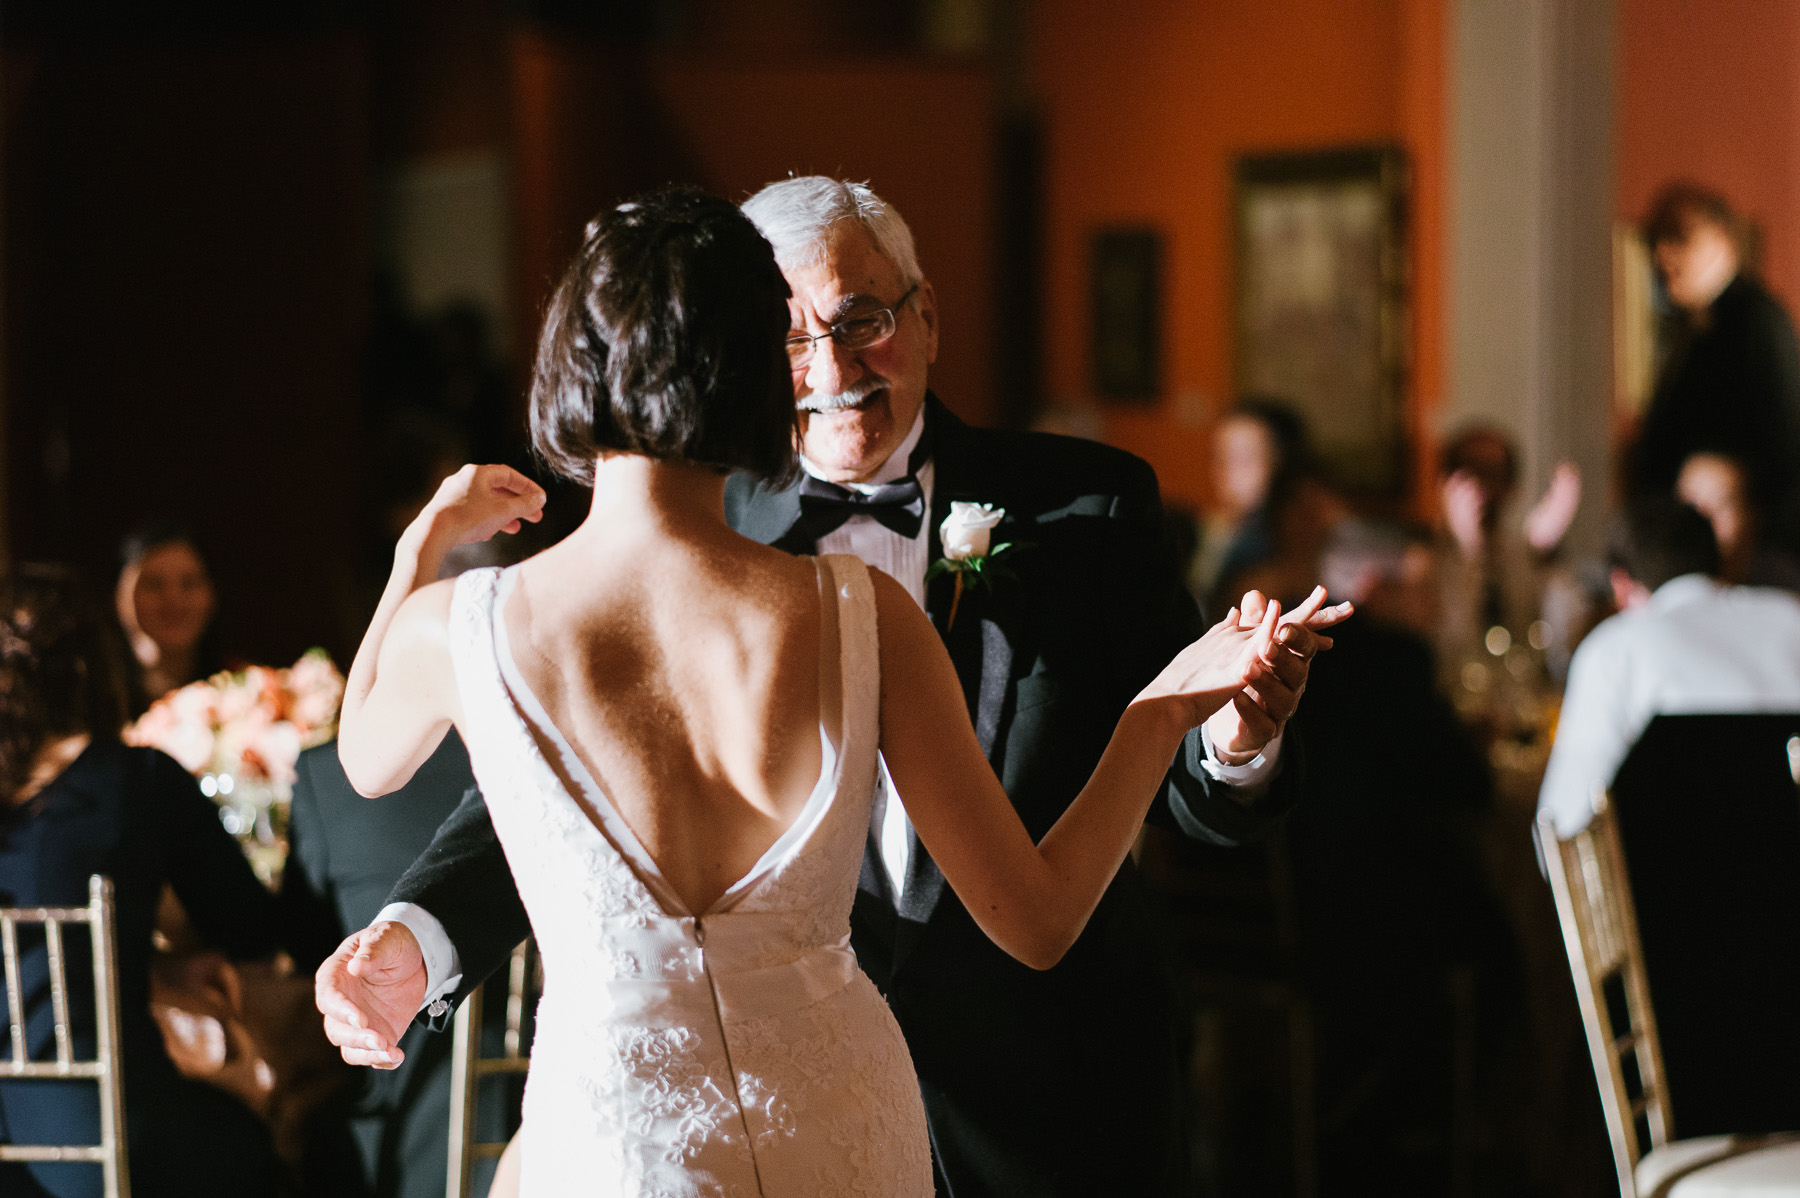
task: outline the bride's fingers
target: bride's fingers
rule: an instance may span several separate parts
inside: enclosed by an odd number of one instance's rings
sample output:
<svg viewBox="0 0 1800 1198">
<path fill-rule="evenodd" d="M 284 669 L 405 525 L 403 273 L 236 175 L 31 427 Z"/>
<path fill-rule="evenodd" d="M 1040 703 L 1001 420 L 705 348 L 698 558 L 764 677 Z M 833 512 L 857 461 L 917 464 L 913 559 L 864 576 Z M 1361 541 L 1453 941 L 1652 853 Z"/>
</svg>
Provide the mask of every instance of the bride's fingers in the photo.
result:
<svg viewBox="0 0 1800 1198">
<path fill-rule="evenodd" d="M 1321 585 L 1316 585 L 1306 599 L 1287 614 L 1286 623 L 1305 623 L 1321 608 L 1327 596 L 1326 588 Z"/>
<path fill-rule="evenodd" d="M 1268 600 L 1260 591 L 1251 590 L 1245 593 L 1238 607 L 1241 613 L 1241 623 L 1247 627 L 1255 627 L 1262 621 Z"/>
<path fill-rule="evenodd" d="M 1355 613 L 1354 603 L 1346 602 L 1316 611 L 1304 622 L 1306 627 L 1316 632 L 1339 624 Z"/>
<path fill-rule="evenodd" d="M 1267 603 L 1263 613 L 1263 617 L 1253 639 L 1257 655 L 1265 661 L 1272 657 L 1275 647 L 1275 635 L 1280 623 L 1281 611 L 1280 601 L 1271 599 Z"/>
</svg>

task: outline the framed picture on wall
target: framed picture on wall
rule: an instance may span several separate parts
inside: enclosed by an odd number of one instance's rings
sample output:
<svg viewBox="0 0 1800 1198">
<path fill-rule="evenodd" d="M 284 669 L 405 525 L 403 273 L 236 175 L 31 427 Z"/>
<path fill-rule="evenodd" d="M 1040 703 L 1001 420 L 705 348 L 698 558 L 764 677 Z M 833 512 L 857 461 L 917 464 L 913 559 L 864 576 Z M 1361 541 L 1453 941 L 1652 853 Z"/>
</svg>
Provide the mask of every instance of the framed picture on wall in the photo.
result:
<svg viewBox="0 0 1800 1198">
<path fill-rule="evenodd" d="M 1096 231 L 1091 242 L 1092 363 L 1094 388 L 1101 397 L 1118 400 L 1150 401 L 1160 391 L 1160 296 L 1161 244 L 1157 232 L 1142 228 L 1115 228 Z"/>
<path fill-rule="evenodd" d="M 1289 403 L 1305 420 L 1323 464 L 1341 486 L 1364 493 L 1398 494 L 1408 481 L 1405 396 L 1408 356 L 1405 244 L 1406 161 L 1397 147 L 1376 147 L 1242 157 L 1233 170 L 1236 263 L 1235 326 L 1235 383 L 1238 396 L 1261 396 Z"/>
</svg>

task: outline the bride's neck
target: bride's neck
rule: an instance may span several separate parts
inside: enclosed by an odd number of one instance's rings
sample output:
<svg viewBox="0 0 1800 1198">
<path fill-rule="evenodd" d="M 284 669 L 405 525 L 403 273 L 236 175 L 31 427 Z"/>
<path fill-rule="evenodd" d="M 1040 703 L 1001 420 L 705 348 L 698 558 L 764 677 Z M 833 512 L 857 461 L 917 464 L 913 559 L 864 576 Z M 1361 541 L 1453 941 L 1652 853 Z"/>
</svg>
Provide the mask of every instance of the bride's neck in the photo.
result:
<svg viewBox="0 0 1800 1198">
<path fill-rule="evenodd" d="M 649 536 L 661 539 L 703 536 L 726 530 L 723 502 L 725 476 L 712 469 L 690 463 L 661 461 L 640 454 L 608 453 L 597 458 L 591 508 L 581 531 L 588 536 L 617 540 Z"/>
</svg>

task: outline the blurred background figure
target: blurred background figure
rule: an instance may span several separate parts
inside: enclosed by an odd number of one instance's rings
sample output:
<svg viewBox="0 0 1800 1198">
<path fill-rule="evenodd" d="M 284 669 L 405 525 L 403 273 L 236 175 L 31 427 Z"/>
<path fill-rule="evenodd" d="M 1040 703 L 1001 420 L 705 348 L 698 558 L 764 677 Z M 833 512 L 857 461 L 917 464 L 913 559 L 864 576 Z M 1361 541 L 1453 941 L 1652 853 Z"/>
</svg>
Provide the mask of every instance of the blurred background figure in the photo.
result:
<svg viewBox="0 0 1800 1198">
<path fill-rule="evenodd" d="M 1248 398 L 1223 419 L 1215 436 L 1213 464 L 1220 507 L 1206 518 L 1193 567 L 1189 571 L 1190 585 L 1210 619 L 1221 615 L 1246 591 L 1254 589 L 1290 605 L 1303 599 L 1316 582 L 1319 553 L 1332 529 L 1350 510 L 1317 466 L 1306 424 L 1296 411 L 1277 399 Z M 1198 583 L 1210 572 L 1210 590 L 1201 590 Z M 1207 565 L 1210 551 L 1220 555 L 1216 567 Z"/>
<path fill-rule="evenodd" d="M 1220 583 L 1268 560 L 1274 552 L 1269 509 L 1271 496 L 1288 492 L 1293 475 L 1307 456 L 1306 429 L 1301 419 L 1286 403 L 1261 396 L 1244 398 L 1215 424 L 1212 437 L 1211 473 L 1215 503 L 1200 519 L 1198 543 L 1188 572 L 1189 588 L 1205 604 Z"/>
<path fill-rule="evenodd" d="M 1493 786 L 1486 760 L 1437 686 L 1432 644 L 1441 596 L 1433 535 L 1424 528 L 1348 518 L 1331 532 L 1321 558 L 1321 576 L 1331 593 L 1355 601 L 1358 614 L 1334 631 L 1335 647 L 1316 662 L 1301 719 L 1307 754 L 1306 798 L 1289 822 L 1301 969 L 1318 1018 L 1321 1193 L 1439 1193 L 1457 1142 L 1479 1125 L 1487 1146 L 1475 1164 L 1485 1192 L 1514 1192 L 1524 1167 L 1516 1142 L 1494 1134 L 1496 1120 L 1520 1082 L 1515 1050 L 1523 1041 L 1519 968 L 1512 933 L 1483 868 L 1478 837 L 1493 807 Z"/>
<path fill-rule="evenodd" d="M 121 567 L 114 595 L 118 620 L 131 651 L 132 665 L 127 678 L 129 710 L 134 717 L 167 692 L 227 667 L 212 632 L 217 598 L 207 565 L 191 533 L 177 524 L 153 523 L 127 536 L 120 549 Z"/>
<path fill-rule="evenodd" d="M 1694 184 L 1676 182 L 1664 188 L 1651 204 L 1642 229 L 1676 318 L 1673 337 L 1632 454 L 1631 479 L 1635 494 L 1670 493 L 1686 460 L 1695 452 L 1712 451 L 1734 458 L 1744 473 L 1753 505 L 1770 517 L 1781 540 L 1791 539 L 1796 486 L 1800 484 L 1800 354 L 1789 314 L 1745 265 L 1746 227 L 1722 195 Z"/>
<path fill-rule="evenodd" d="M 1800 593 L 1800 560 L 1789 547 L 1771 543 L 1765 536 L 1765 516 L 1752 496 L 1743 466 L 1735 459 L 1722 453 L 1702 452 L 1691 455 L 1683 464 L 1675 486 L 1675 496 L 1704 515 L 1712 525 L 1720 556 L 1720 577 L 1727 582 L 1756 586 L 1775 586 Z"/>
<path fill-rule="evenodd" d="M 1555 569 L 1560 548 L 1580 505 L 1583 487 L 1579 473 L 1570 462 L 1558 463 L 1546 492 L 1516 526 L 1508 520 L 1508 508 L 1518 486 L 1517 452 L 1506 434 L 1484 424 L 1467 427 L 1443 447 L 1439 486 L 1446 534 L 1440 553 L 1439 573 L 1443 591 L 1441 621 L 1435 637 L 1447 681 L 1453 685 L 1463 663 L 1482 654 L 1489 628 L 1507 628 L 1509 637 L 1524 642 L 1532 625 L 1550 612 L 1560 614 L 1552 626 L 1540 629 L 1541 650 L 1568 643 L 1571 620 L 1561 614 L 1569 606 L 1547 592 L 1570 590 L 1566 574 Z"/>
<path fill-rule="evenodd" d="M 67 571 L 49 567 L 21 567 L 0 578 L 0 906 L 84 905 L 91 873 L 114 880 L 128 1155 L 132 1192 L 140 1198 L 259 1197 L 283 1194 L 287 1182 L 265 1126 L 255 1114 L 219 1089 L 180 1076 L 151 1015 L 150 984 L 153 930 L 164 885 L 171 885 L 206 942 L 237 958 L 267 956 L 279 947 L 275 899 L 263 887 L 194 780 L 175 760 L 153 749 L 127 747 L 117 738 L 124 719 L 124 693 L 111 631 Z M 98 1091 L 88 1082 L 0 1081 L 0 1140 L 15 1143 L 99 1143 Z M 0 1164 L 0 1193 L 23 1198 L 97 1198 L 103 1185 L 97 1163 Z M 45 949 L 41 940 L 23 944 L 21 978 L 28 1023 L 27 1051 L 40 1059 L 48 1051 L 53 1025 Z M 67 952 L 74 1045 L 78 1055 L 94 1053 L 93 978 L 85 944 L 71 944 Z"/>
<path fill-rule="evenodd" d="M 1608 787 L 1638 737 L 1656 715 L 1800 711 L 1800 599 L 1778 590 L 1733 586 L 1718 580 L 1720 550 L 1707 517 L 1671 496 L 1647 496 L 1633 501 L 1614 521 L 1609 540 L 1609 563 L 1619 613 L 1597 626 L 1577 651 L 1539 800 L 1539 809 L 1554 814 L 1559 835 L 1570 836 L 1590 822 L 1594 793 Z M 1722 786 L 1739 763 L 1720 761 Z"/>
</svg>

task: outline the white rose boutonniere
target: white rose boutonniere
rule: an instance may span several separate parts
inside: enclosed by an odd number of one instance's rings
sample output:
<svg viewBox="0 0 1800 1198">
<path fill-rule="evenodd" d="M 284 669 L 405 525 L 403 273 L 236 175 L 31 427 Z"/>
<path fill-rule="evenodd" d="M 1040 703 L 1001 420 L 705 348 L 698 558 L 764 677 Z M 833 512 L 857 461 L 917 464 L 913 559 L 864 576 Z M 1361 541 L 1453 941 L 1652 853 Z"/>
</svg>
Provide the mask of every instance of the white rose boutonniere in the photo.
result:
<svg viewBox="0 0 1800 1198">
<path fill-rule="evenodd" d="M 1009 571 L 995 560 L 1007 552 L 1022 547 L 1010 542 L 992 546 L 992 532 L 1005 516 L 1005 509 L 993 505 L 953 500 L 950 513 L 940 526 L 940 538 L 945 555 L 932 565 L 926 576 L 927 582 L 944 572 L 953 575 L 955 586 L 946 629 L 952 627 L 965 588 L 991 587 L 997 579 L 1011 576 Z"/>
</svg>

